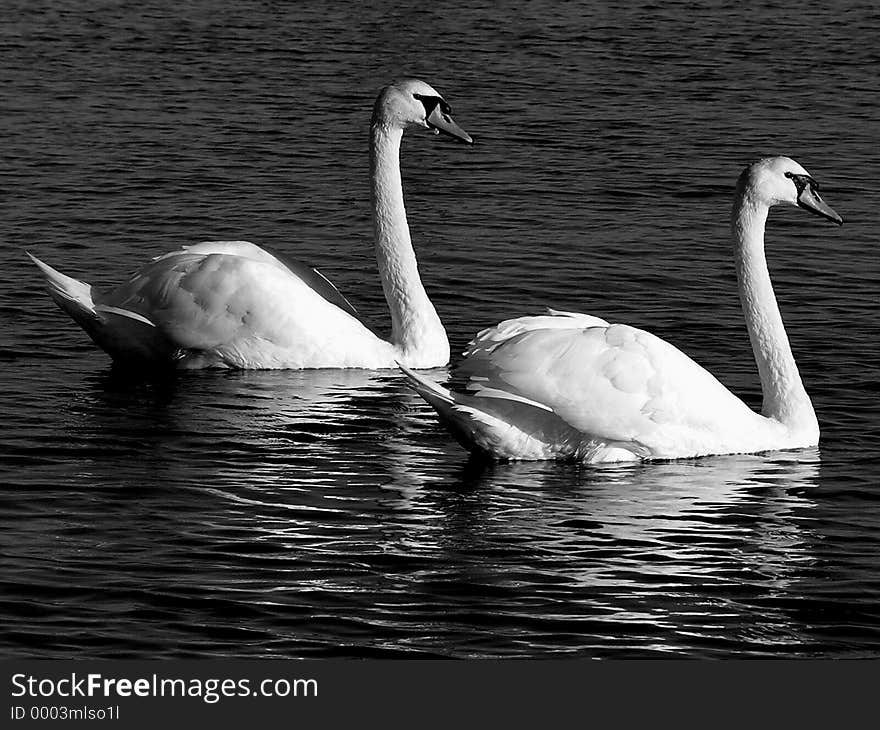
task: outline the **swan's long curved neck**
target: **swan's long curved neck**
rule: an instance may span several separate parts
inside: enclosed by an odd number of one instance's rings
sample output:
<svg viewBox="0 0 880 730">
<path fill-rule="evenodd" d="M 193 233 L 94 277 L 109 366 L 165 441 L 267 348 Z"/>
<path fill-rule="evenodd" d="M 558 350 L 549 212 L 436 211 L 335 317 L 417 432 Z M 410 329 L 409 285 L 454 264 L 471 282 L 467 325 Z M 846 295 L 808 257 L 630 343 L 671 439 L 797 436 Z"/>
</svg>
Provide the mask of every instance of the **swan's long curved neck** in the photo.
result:
<svg viewBox="0 0 880 730">
<path fill-rule="evenodd" d="M 391 313 L 392 325 L 391 343 L 412 363 L 425 358 L 445 362 L 448 357 L 448 340 L 442 324 L 422 284 L 406 218 L 399 158 L 403 129 L 374 120 L 371 129 L 371 168 L 376 256 L 385 296 Z"/>
<path fill-rule="evenodd" d="M 747 188 L 739 190 L 733 209 L 732 226 L 735 249 L 735 260 L 742 306 L 763 390 L 762 415 L 779 421 L 793 430 L 815 430 L 818 434 L 818 425 L 812 404 L 802 383 L 782 320 L 770 278 L 764 250 L 765 226 L 769 210 L 766 204 L 754 198 Z"/>
</svg>

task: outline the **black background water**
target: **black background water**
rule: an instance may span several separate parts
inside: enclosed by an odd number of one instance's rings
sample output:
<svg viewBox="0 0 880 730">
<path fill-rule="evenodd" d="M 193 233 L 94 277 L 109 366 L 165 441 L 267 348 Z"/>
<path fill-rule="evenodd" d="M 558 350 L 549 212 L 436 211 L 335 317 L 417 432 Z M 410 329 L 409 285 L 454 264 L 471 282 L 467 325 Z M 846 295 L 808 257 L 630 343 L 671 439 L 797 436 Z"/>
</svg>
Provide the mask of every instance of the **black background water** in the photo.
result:
<svg viewBox="0 0 880 730">
<path fill-rule="evenodd" d="M 878 656 L 880 645 L 880 499 L 878 452 L 878 92 L 880 13 L 871 4 L 735 7 L 728 3 L 640 3 L 610 10 L 587 3 L 425 3 L 389 11 L 385 4 L 277 3 L 50 3 L 6 2 L 0 31 L 2 268 L 0 272 L 0 618 L 2 655 L 19 657 L 228 656 Z M 118 282 L 152 255 L 205 239 L 248 239 L 317 265 L 383 331 L 388 325 L 371 249 L 366 132 L 373 98 L 382 84 L 402 75 L 417 75 L 442 91 L 479 144 L 468 149 L 416 130 L 406 136 L 402 159 L 409 217 L 424 279 L 458 353 L 476 329 L 552 304 L 647 328 L 687 351 L 756 408 L 761 395 L 736 292 L 726 224 L 733 183 L 742 166 L 759 155 L 787 153 L 809 169 L 847 223 L 841 230 L 794 209 L 772 212 L 767 254 L 790 338 L 824 433 L 818 450 L 617 468 L 548 464 L 482 466 L 469 462 L 395 373 L 327 372 L 194 373 L 159 384 L 133 381 L 111 371 L 108 360 L 50 301 L 24 249 L 97 286 Z"/>
</svg>

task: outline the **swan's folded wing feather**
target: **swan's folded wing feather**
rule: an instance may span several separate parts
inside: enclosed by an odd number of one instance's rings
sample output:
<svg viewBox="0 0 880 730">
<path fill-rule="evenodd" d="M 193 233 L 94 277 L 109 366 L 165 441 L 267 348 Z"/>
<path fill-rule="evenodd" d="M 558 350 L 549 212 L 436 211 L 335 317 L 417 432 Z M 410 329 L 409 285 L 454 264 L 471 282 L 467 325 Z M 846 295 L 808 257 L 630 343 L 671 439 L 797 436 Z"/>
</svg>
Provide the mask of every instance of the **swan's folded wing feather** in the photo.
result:
<svg viewBox="0 0 880 730">
<path fill-rule="evenodd" d="M 526 332 L 538 330 L 567 330 L 609 325 L 605 320 L 591 315 L 548 309 L 548 314 L 527 316 L 505 320 L 494 326 L 480 331 L 469 344 L 464 353 L 466 357 L 480 356 L 490 353 L 502 343 Z"/>
<path fill-rule="evenodd" d="M 377 338 L 354 317 L 329 302 L 299 277 L 285 267 L 237 255 L 192 253 L 187 251 L 153 261 L 105 299 L 102 304 L 128 310 L 149 319 L 181 350 L 217 350 L 221 356 L 229 355 L 231 361 L 247 347 L 253 348 L 255 342 L 268 349 L 291 349 L 301 353 L 304 362 L 320 362 L 334 354 L 344 361 L 344 353 L 359 348 L 377 349 Z"/>
<path fill-rule="evenodd" d="M 197 254 L 208 255 L 213 253 L 240 256 L 277 265 L 282 265 L 278 258 L 265 249 L 250 242 L 237 240 L 224 240 L 222 241 L 206 241 L 195 244 L 184 245 L 180 249 L 166 253 L 154 258 L 152 261 L 156 261 L 173 257 L 183 254 Z"/>
<path fill-rule="evenodd" d="M 283 264 L 292 272 L 300 278 L 317 293 L 330 303 L 338 307 L 363 322 L 357 310 L 341 292 L 319 270 L 287 256 L 278 256 Z"/>
<path fill-rule="evenodd" d="M 347 299 L 320 271 L 286 255 L 273 253 L 248 241 L 207 241 L 185 247 L 179 250 L 164 255 L 155 260 L 164 259 L 185 254 L 223 254 L 247 258 L 284 268 L 300 278 L 304 283 L 329 302 L 357 318 L 361 319 L 356 309 Z"/>
<path fill-rule="evenodd" d="M 481 389 L 501 390 L 548 407 L 568 424 L 582 433 L 620 444 L 631 443 L 648 449 L 659 458 L 674 442 L 680 445 L 682 440 L 700 440 L 735 422 L 747 427 L 756 415 L 708 372 L 676 348 L 651 334 L 625 325 L 571 329 L 546 329 L 526 331 L 504 341 L 488 352 L 483 351 L 475 360 L 466 360 L 459 370 L 471 378 L 469 386 L 478 398 Z"/>
<path fill-rule="evenodd" d="M 113 315 L 118 316 L 136 321 L 149 327 L 155 327 L 154 323 L 142 315 L 135 312 L 108 305 L 99 304 L 94 306 L 94 311 L 99 315 Z"/>
</svg>

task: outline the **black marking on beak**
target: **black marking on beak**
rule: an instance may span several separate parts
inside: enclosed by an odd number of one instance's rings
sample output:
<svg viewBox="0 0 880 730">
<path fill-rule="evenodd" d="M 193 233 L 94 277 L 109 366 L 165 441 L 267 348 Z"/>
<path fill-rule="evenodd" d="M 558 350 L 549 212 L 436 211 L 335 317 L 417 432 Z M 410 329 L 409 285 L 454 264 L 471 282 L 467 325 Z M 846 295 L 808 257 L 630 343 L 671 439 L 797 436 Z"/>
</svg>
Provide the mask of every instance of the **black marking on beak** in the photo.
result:
<svg viewBox="0 0 880 730">
<path fill-rule="evenodd" d="M 423 103 L 426 113 L 425 122 L 429 127 L 467 144 L 474 144 L 471 136 L 460 127 L 451 116 L 452 111 L 451 107 L 446 101 L 439 97 L 414 94 L 414 97 Z"/>
<path fill-rule="evenodd" d="M 817 191 L 819 190 L 819 184 L 811 176 L 804 174 L 798 174 L 790 172 L 785 172 L 785 176 L 793 181 L 797 189 L 799 195 L 808 186 Z"/>
<path fill-rule="evenodd" d="M 808 175 L 786 172 L 785 176 L 793 181 L 797 190 L 797 205 L 810 212 L 819 215 L 839 225 L 843 224 L 843 219 L 828 205 L 824 202 L 819 194 L 819 183 Z"/>
<path fill-rule="evenodd" d="M 417 94 L 412 95 L 417 99 L 422 102 L 426 110 L 426 117 L 430 115 L 434 110 L 435 108 L 439 106 L 441 112 L 451 115 L 452 113 L 452 108 L 445 100 L 440 97 Z"/>
</svg>

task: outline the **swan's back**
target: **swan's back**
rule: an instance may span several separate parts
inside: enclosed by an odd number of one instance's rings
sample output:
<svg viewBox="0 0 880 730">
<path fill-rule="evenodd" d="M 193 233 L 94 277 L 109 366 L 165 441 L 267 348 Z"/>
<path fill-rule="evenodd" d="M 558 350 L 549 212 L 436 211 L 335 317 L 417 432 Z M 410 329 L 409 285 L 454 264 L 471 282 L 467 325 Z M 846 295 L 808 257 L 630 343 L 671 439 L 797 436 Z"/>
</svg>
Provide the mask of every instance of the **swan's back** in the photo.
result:
<svg viewBox="0 0 880 730">
<path fill-rule="evenodd" d="M 180 250 L 169 252 L 156 260 L 166 259 L 186 253 L 211 254 L 221 254 L 239 256 L 274 265 L 289 271 L 329 302 L 352 315 L 360 318 L 356 309 L 327 278 L 316 269 L 288 256 L 278 253 L 271 253 L 267 250 L 250 242 L 244 241 L 210 241 L 184 247 Z"/>
<path fill-rule="evenodd" d="M 176 348 L 179 367 L 223 366 L 245 368 L 262 367 L 281 368 L 351 366 L 364 367 L 388 367 L 393 361 L 392 349 L 362 325 L 357 318 L 328 301 L 273 256 L 249 257 L 224 253 L 209 253 L 216 245 L 208 244 L 164 256 L 152 261 L 122 285 L 102 296 L 101 303 L 146 316 Z M 357 365 L 365 352 L 373 354 L 370 363 Z"/>
<path fill-rule="evenodd" d="M 746 441 L 760 417 L 729 392 L 716 378 L 675 347 L 648 332 L 625 325 L 530 330 L 514 336 L 488 352 L 481 350 L 462 364 L 460 371 L 469 377 L 469 387 L 479 399 L 481 391 L 491 389 L 494 400 L 480 399 L 491 410 L 501 392 L 545 407 L 589 441 L 594 439 L 628 449 L 641 458 L 670 458 L 683 452 L 695 455 L 716 447 L 720 437 Z"/>
</svg>

